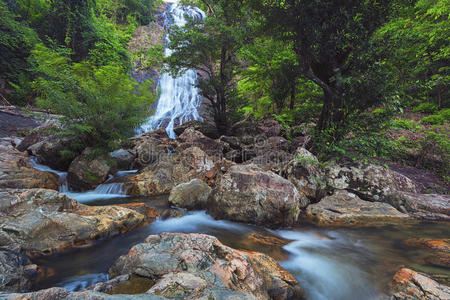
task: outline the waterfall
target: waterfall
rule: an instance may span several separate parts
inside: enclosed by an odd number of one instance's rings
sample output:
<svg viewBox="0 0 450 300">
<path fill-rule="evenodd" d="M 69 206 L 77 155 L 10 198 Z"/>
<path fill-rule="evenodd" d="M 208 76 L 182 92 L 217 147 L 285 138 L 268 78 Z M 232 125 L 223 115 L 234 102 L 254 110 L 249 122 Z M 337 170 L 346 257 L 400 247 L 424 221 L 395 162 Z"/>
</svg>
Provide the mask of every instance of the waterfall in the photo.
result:
<svg viewBox="0 0 450 300">
<path fill-rule="evenodd" d="M 180 76 L 175 78 L 166 72 L 161 75 L 159 85 L 161 93 L 154 114 L 142 125 L 141 130 L 147 132 L 161 127 L 165 127 L 167 133 L 170 138 L 175 139 L 176 137 L 174 130 L 175 125 L 180 125 L 188 121 L 195 120 L 201 120 L 198 110 L 201 104 L 201 98 L 198 90 L 195 86 L 197 79 L 197 75 L 196 71 L 191 69 L 186 71 Z M 186 17 L 197 19 L 205 19 L 205 13 L 201 10 L 195 7 L 187 6 L 181 6 L 174 3 L 169 6 L 168 10 L 165 14 L 165 26 L 169 32 L 166 36 L 166 44 L 170 43 L 170 27 L 175 25 L 181 27 L 185 25 L 188 21 Z M 164 55 L 169 56 L 172 54 L 172 50 L 166 47 Z"/>
</svg>

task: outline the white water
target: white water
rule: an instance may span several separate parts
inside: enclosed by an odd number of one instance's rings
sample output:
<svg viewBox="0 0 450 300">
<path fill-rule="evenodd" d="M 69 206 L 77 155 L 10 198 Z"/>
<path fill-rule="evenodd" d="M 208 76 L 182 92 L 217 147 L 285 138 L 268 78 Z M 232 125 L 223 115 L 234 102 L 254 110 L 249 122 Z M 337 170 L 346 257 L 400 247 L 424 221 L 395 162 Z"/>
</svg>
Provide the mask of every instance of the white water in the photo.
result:
<svg viewBox="0 0 450 300">
<path fill-rule="evenodd" d="M 197 75 L 195 70 L 187 70 L 181 75 L 175 78 L 166 73 L 161 74 L 159 86 L 161 92 L 154 115 L 150 117 L 148 121 L 142 125 L 141 130 L 147 132 L 161 127 L 165 127 L 167 133 L 170 138 L 175 139 L 176 135 L 174 131 L 174 126 L 179 125 L 192 120 L 201 120 L 198 110 L 201 104 L 201 100 L 198 89 L 195 86 L 197 79 Z M 166 15 L 165 25 L 170 30 L 171 26 L 183 27 L 187 22 L 187 17 L 197 19 L 205 19 L 205 13 L 196 7 L 183 6 L 173 3 L 170 6 Z M 172 54 L 172 50 L 166 47 L 164 55 L 169 56 Z M 170 34 L 166 34 L 166 42 L 170 43 Z"/>
<path fill-rule="evenodd" d="M 100 185 L 94 190 L 83 192 L 74 192 L 69 189 L 67 178 L 67 172 L 59 171 L 53 169 L 45 165 L 39 164 L 36 157 L 31 157 L 30 160 L 34 168 L 41 171 L 50 172 L 55 174 L 59 176 L 60 181 L 59 192 L 64 194 L 82 203 L 97 200 L 104 200 L 116 198 L 128 197 L 124 188 L 124 183 L 108 183 L 108 181 L 112 180 L 118 177 L 126 176 L 137 172 L 137 170 L 121 171 L 117 172 L 115 175 L 111 175 L 109 179 L 106 183 Z"/>
</svg>

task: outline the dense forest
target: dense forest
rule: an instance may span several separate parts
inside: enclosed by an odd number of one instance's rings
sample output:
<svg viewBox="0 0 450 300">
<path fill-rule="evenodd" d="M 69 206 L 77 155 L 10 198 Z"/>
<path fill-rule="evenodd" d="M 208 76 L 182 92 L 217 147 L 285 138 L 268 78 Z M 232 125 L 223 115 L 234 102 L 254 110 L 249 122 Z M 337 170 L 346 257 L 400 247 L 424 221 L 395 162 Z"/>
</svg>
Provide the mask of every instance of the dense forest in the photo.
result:
<svg viewBox="0 0 450 300">
<path fill-rule="evenodd" d="M 322 157 L 341 156 L 354 159 L 359 158 L 389 157 L 398 160 L 413 160 L 412 164 L 421 164 L 425 153 L 435 152 L 448 162 L 449 154 L 448 131 L 449 113 L 449 3 L 445 1 L 420 0 L 416 1 L 348 1 L 344 3 L 333 1 L 316 1 L 306 4 L 301 1 L 184 1 L 184 4 L 195 5 L 207 12 L 207 20 L 191 20 L 185 28 L 175 29 L 170 46 L 175 52 L 166 61 L 166 66 L 174 75 L 188 68 L 195 68 L 207 74 L 198 83 L 202 96 L 209 100 L 215 124 L 220 134 L 226 134 L 237 123 L 248 118 L 275 117 L 283 126 L 285 137 L 292 138 L 298 130 L 306 130 L 313 136 L 306 147 Z M 116 141 L 132 132 L 147 116 L 150 104 L 155 98 L 142 83 L 137 91 L 137 85 L 129 75 L 134 63 L 127 46 L 135 29 L 154 20 L 158 1 L 144 0 L 105 0 L 75 1 L 39 0 L 9 1 L 1 0 L 1 71 L 0 78 L 2 98 L 15 105 L 32 105 L 66 116 L 70 133 L 79 135 L 81 144 L 72 147 L 98 146 L 113 149 Z M 161 52 L 150 48 L 147 55 L 152 62 L 161 62 Z M 448 180 L 448 163 L 440 168 L 435 164 L 426 167 L 435 168 Z M 414 139 L 393 132 L 401 130 L 416 132 Z M 414 117 L 404 112 L 415 112 Z M 411 158 L 411 149 L 417 154 Z"/>
</svg>

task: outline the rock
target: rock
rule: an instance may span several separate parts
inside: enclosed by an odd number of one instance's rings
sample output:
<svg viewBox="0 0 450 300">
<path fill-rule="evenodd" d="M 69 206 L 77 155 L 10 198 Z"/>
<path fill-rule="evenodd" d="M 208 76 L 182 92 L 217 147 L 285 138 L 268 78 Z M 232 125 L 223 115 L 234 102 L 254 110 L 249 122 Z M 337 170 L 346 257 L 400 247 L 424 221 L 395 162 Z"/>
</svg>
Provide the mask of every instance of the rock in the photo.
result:
<svg viewBox="0 0 450 300">
<path fill-rule="evenodd" d="M 147 294 L 127 295 L 110 295 L 94 291 L 88 290 L 76 292 L 69 292 L 67 289 L 56 287 L 51 288 L 34 292 L 19 294 L 18 293 L 14 294 L 0 293 L 0 299 L 11 300 L 22 300 L 26 299 L 41 300 L 47 299 L 56 300 L 74 300 L 78 299 L 89 300 L 135 300 L 167 300 L 167 298 Z"/>
<path fill-rule="evenodd" d="M 403 241 L 405 242 L 403 243 L 408 246 L 412 246 L 421 248 L 430 249 L 436 251 L 438 251 L 450 253 L 450 239 L 440 239 L 418 238 L 414 238 Z"/>
<path fill-rule="evenodd" d="M 286 271 L 271 258 L 263 254 L 254 252 L 238 251 L 223 245 L 215 237 L 200 234 L 164 233 L 160 235 L 150 235 L 143 243 L 133 246 L 127 255 L 122 256 L 114 263 L 109 272 L 112 277 L 127 274 L 149 278 L 155 281 L 155 285 L 150 288 L 147 293 L 171 298 L 194 299 L 299 299 L 301 295 L 301 290 L 295 278 Z"/>
<path fill-rule="evenodd" d="M 31 262 L 25 255 L 16 252 L 10 251 L 0 251 L 0 291 L 17 292 L 27 290 L 31 287 L 32 281 L 37 274 L 33 270 L 35 266 Z"/>
<path fill-rule="evenodd" d="M 151 137 L 146 137 L 138 140 L 137 145 L 132 149 L 135 154 L 135 159 L 133 165 L 134 168 L 142 169 L 143 168 L 161 160 L 162 156 L 165 156 L 166 154 L 165 146 L 158 139 Z"/>
<path fill-rule="evenodd" d="M 288 164 L 284 166 L 281 172 L 281 175 L 293 183 L 299 192 L 309 198 L 310 200 L 317 201 L 326 195 L 327 189 L 326 178 L 318 160 L 312 153 L 303 148 L 298 148 L 292 160 Z"/>
<path fill-rule="evenodd" d="M 216 218 L 222 218 L 240 222 L 250 223 L 272 227 L 285 226 L 290 226 L 297 223 L 300 211 L 300 207 L 305 206 L 307 199 L 299 194 L 292 183 L 272 172 L 268 172 L 264 171 L 255 165 L 235 165 L 230 167 L 228 171 L 219 181 L 208 202 L 208 212 Z"/>
<path fill-rule="evenodd" d="M 110 153 L 110 156 L 116 161 L 118 169 L 123 170 L 129 170 L 131 167 L 133 163 L 135 158 L 133 154 L 128 151 L 123 149 L 119 149 Z"/>
<path fill-rule="evenodd" d="M 206 183 L 199 179 L 194 179 L 188 182 L 180 184 L 173 188 L 170 194 L 169 199 L 169 204 L 179 207 L 189 209 L 202 209 L 206 207 L 206 203 L 209 196 L 211 192 L 211 189 Z"/>
<path fill-rule="evenodd" d="M 267 143 L 267 147 L 273 151 L 273 150 L 277 150 L 286 151 L 289 149 L 289 143 L 285 138 L 278 136 L 272 136 L 268 138 L 266 142 Z"/>
<path fill-rule="evenodd" d="M 156 220 L 156 218 L 160 216 L 160 213 L 157 211 L 152 207 L 144 203 L 126 203 L 122 204 L 118 204 L 115 206 L 123 207 L 137 212 L 145 217 L 147 223 L 148 222 L 152 222 Z"/>
<path fill-rule="evenodd" d="M 44 188 L 58 190 L 59 182 L 59 177 L 55 174 L 49 172 L 45 172 L 34 169 L 29 157 L 13 148 L 10 138 L 5 138 L 0 140 L 0 188 Z"/>
<path fill-rule="evenodd" d="M 370 226 L 376 224 L 383 224 L 393 222 L 400 222 L 408 219 L 408 215 L 402 213 L 398 211 L 393 207 L 388 204 L 379 202 L 371 202 L 362 200 L 356 195 L 346 191 L 336 190 L 333 195 L 325 197 L 318 203 L 309 205 L 306 209 L 306 216 L 313 222 L 320 225 L 337 225 L 341 226 L 362 225 Z"/>
<path fill-rule="evenodd" d="M 141 214 L 133 210 L 118 206 L 104 206 L 98 207 L 82 205 L 65 195 L 52 190 L 40 189 L 21 190 L 7 189 L 0 192 L 0 247 L 19 249 L 30 255 L 44 255 L 67 248 L 81 245 L 100 238 L 112 236 L 132 229 L 145 222 L 146 218 Z"/>
<path fill-rule="evenodd" d="M 168 194 L 177 185 L 191 180 L 197 178 L 212 184 L 220 171 L 219 162 L 216 162 L 198 147 L 190 147 L 176 154 L 167 155 L 157 162 L 144 168 L 138 175 L 127 177 L 125 185 L 129 194 L 139 196 L 147 196 L 163 194 Z"/>
<path fill-rule="evenodd" d="M 450 195 L 426 194 L 421 194 L 402 192 L 395 192 L 389 194 L 386 198 L 386 202 L 391 204 L 399 210 L 404 212 L 419 219 L 434 220 L 450 221 Z"/>
<path fill-rule="evenodd" d="M 272 171 L 279 174 L 286 164 L 287 162 L 291 161 L 293 157 L 291 154 L 284 151 L 275 150 L 273 151 L 268 150 L 264 153 L 250 160 L 245 163 L 250 163 L 255 164 L 267 171 Z"/>
<path fill-rule="evenodd" d="M 185 145 L 184 147 L 186 148 L 194 146 L 199 148 L 210 156 L 215 156 L 217 157 L 222 155 L 222 146 L 219 141 L 214 140 L 205 136 L 204 134 L 196 130 L 192 127 L 188 127 L 179 137 L 179 141 Z"/>
<path fill-rule="evenodd" d="M 104 155 L 93 158 L 92 149 L 88 148 L 71 163 L 68 172 L 67 179 L 70 187 L 75 190 L 80 191 L 93 189 L 100 184 L 106 181 L 109 175 L 115 171 L 115 163 L 108 155 Z"/>
<path fill-rule="evenodd" d="M 258 122 L 257 125 L 259 132 L 267 136 L 268 137 L 276 136 L 280 136 L 281 130 L 281 125 L 275 119 L 269 118 Z"/>
<path fill-rule="evenodd" d="M 401 268 L 394 276 L 391 285 L 391 300 L 402 300 L 425 299 L 450 299 L 450 287 L 440 284 L 425 274 L 417 272 L 413 270 L 405 268 Z"/>
<path fill-rule="evenodd" d="M 221 136 L 219 139 L 220 142 L 223 142 L 228 144 L 231 150 L 232 149 L 236 150 L 240 150 L 242 149 L 242 145 L 238 137 L 232 136 Z"/>
<path fill-rule="evenodd" d="M 74 141 L 74 137 L 68 136 L 59 136 L 43 131 L 38 131 L 28 135 L 17 147 L 19 151 L 23 151 L 27 150 L 29 153 L 38 158 L 40 163 L 48 166 L 54 169 L 64 171 L 68 169 L 71 162 L 77 154 L 68 155 L 62 151 L 70 149 L 70 144 Z"/>
<path fill-rule="evenodd" d="M 331 163 L 325 168 L 328 185 L 335 189 L 346 189 L 356 194 L 364 200 L 386 202 L 387 197 L 398 191 L 416 193 L 416 188 L 413 182 L 405 176 L 387 168 L 371 164 L 354 166 L 339 166 L 333 163 Z"/>
</svg>

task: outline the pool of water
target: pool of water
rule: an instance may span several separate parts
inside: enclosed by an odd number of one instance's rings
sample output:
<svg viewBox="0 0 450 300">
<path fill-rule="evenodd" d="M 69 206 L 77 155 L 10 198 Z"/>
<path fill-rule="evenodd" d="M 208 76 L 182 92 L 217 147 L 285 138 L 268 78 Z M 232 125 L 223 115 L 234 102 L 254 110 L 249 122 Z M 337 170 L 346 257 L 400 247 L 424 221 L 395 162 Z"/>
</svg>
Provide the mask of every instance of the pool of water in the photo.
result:
<svg viewBox="0 0 450 300">
<path fill-rule="evenodd" d="M 305 291 L 307 299 L 376 299 L 384 292 L 395 271 L 404 266 L 450 279 L 450 269 L 426 265 L 422 259 L 427 255 L 425 251 L 404 246 L 404 239 L 424 237 L 431 238 L 449 238 L 448 224 L 436 223 L 422 223 L 363 228 L 323 228 L 307 225 L 288 229 L 272 230 L 261 227 L 221 220 L 215 220 L 203 211 L 186 212 L 183 217 L 164 220 L 160 219 L 136 230 L 111 238 L 98 241 L 92 246 L 39 258 L 33 260 L 46 271 L 47 277 L 39 281 L 35 289 L 59 286 L 75 291 L 86 287 L 94 283 L 107 280 L 107 272 L 109 268 L 119 256 L 127 253 L 131 246 L 143 241 L 148 235 L 167 232 L 203 233 L 215 236 L 224 244 L 234 248 L 264 252 L 278 260 L 280 264 L 296 277 Z M 167 209 L 167 196 L 147 198 L 128 198 L 98 199 L 86 204 L 93 205 L 106 205 L 133 202 L 144 202 L 158 209 Z M 254 236 L 270 240 L 286 242 L 272 244 L 262 241 Z"/>
</svg>

